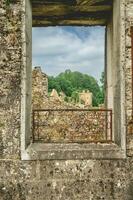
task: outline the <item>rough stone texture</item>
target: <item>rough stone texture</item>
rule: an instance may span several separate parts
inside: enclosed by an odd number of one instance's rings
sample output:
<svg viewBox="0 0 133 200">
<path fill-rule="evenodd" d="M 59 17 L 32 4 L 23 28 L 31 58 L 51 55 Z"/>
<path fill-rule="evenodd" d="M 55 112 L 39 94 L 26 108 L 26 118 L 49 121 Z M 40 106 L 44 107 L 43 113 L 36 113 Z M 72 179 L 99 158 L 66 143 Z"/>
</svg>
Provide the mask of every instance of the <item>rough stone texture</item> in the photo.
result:
<svg viewBox="0 0 133 200">
<path fill-rule="evenodd" d="M 42 73 L 41 68 L 39 67 L 35 67 L 32 72 L 32 101 L 33 109 L 42 108 L 43 108 L 44 104 L 44 102 L 47 102 L 48 100 L 48 79 L 46 74 Z"/>
<path fill-rule="evenodd" d="M 21 17 L 24 13 L 23 4 L 22 4 L 24 0 L 16 1 L 8 7 L 5 3 L 5 0 L 1 0 L 0 3 L 0 76 L 1 83 L 0 88 L 0 166 L 0 200 L 82 200 L 80 199 L 89 200 L 133 200 L 133 136 L 127 134 L 127 159 L 123 160 L 78 160 L 76 161 L 72 160 L 60 161 L 56 160 L 52 161 L 21 161 L 20 156 L 20 108 L 21 86 L 20 88 L 22 61 L 22 48 L 21 25 Z M 125 104 L 126 108 L 126 113 L 127 123 L 131 115 L 131 94 L 132 90 L 131 85 L 131 57 L 130 34 L 130 25 L 133 25 L 133 0 L 125 0 L 126 22 L 126 63 L 125 67 L 126 95 L 126 100 Z"/>
<path fill-rule="evenodd" d="M 127 152 L 129 156 L 133 156 L 133 126 L 131 122 L 130 124 L 132 112 L 132 103 L 131 105 L 132 99 L 132 71 L 131 64 L 133 61 L 131 61 L 131 34 L 130 27 L 133 26 L 133 11 L 132 13 L 133 7 L 133 2 L 131 1 L 127 1 L 126 8 L 126 50 L 125 48 L 126 54 L 126 61 L 125 72 L 126 80 L 125 78 L 126 84 L 126 114 L 128 127 L 127 138 Z"/>
<path fill-rule="evenodd" d="M 0 141 L 1 145 L 0 152 L 1 152 L 0 156 L 4 158 L 19 158 L 20 146 L 20 139 L 19 141 L 20 133 L 20 105 L 21 91 L 20 89 L 21 75 L 20 71 L 21 67 L 21 60 L 22 54 L 21 47 L 22 43 L 21 38 L 21 5 L 19 1 L 14 5 L 8 7 L 5 5 L 5 1 L 0 1 L 0 10 L 1 8 L 0 16 L 1 20 L 0 21 L 0 36 L 1 40 L 0 45 L 0 74 L 1 85 L 0 92 L 0 131 L 2 138 Z"/>
<path fill-rule="evenodd" d="M 78 110 L 79 104 L 74 104 L 65 102 L 63 98 L 58 95 L 57 91 L 54 88 L 49 96 L 48 93 L 48 80 L 47 75 L 42 72 L 40 67 L 35 67 L 32 72 L 32 109 L 35 110 L 37 109 L 39 111 L 34 111 L 33 116 L 33 124 L 32 126 L 34 134 L 34 141 L 46 142 L 53 143 L 69 143 L 76 142 L 83 143 L 89 142 L 107 141 L 105 140 L 112 141 L 111 134 L 111 111 L 94 111 L 88 110 L 90 111 L 84 111 Z M 83 91 L 82 93 L 79 93 L 79 101 L 84 100 L 85 108 L 89 108 L 92 104 L 92 93 Z M 55 108 L 62 109 L 67 109 L 76 108 L 76 111 L 54 110 Z M 48 109 L 54 109 L 49 111 Z M 105 121 L 107 120 L 107 126 Z M 42 111 L 41 109 L 46 109 Z"/>
<path fill-rule="evenodd" d="M 56 108 L 90 108 L 92 105 L 92 92 L 91 94 L 88 90 L 80 93 L 79 94 L 79 102 L 71 102 L 67 103 L 64 99 L 66 97 L 64 93 L 62 92 L 59 93 L 54 89 L 53 88 L 50 94 L 48 94 L 48 79 L 47 75 L 43 72 L 42 71 L 41 67 L 35 67 L 32 71 L 32 104 L 33 109 L 37 109 Z M 82 101 L 82 105 L 81 103 Z"/>
<path fill-rule="evenodd" d="M 104 141 L 105 142 L 110 141 L 112 140 L 111 135 L 111 121 L 110 112 L 100 111 L 77 111 L 79 110 L 74 111 L 54 110 L 50 111 L 46 110 L 48 111 L 34 111 L 34 140 L 45 142 L 62 142 L 60 143 L 78 142 L 80 143 Z M 107 118 L 107 127 L 106 129 L 106 124 L 105 122 Z"/>
<path fill-rule="evenodd" d="M 47 75 L 43 72 L 42 71 L 40 67 L 35 67 L 32 72 L 32 105 L 33 109 L 46 109 L 51 108 L 49 109 L 62 108 L 76 108 L 80 107 L 78 105 L 74 105 L 70 103 L 65 102 L 63 96 L 62 92 L 61 94 L 62 96 L 59 95 L 55 89 L 53 89 L 49 96 L 48 91 L 48 79 Z"/>
</svg>

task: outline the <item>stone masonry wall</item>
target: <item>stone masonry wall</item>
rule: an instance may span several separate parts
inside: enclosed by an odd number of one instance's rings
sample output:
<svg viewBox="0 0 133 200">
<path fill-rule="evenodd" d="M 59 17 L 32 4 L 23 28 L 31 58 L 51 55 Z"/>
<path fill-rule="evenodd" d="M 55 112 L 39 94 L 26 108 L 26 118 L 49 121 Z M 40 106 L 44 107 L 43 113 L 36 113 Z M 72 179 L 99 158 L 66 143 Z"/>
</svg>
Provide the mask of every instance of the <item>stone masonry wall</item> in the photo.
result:
<svg viewBox="0 0 133 200">
<path fill-rule="evenodd" d="M 34 134 L 34 141 L 36 140 L 42 142 L 47 143 L 76 143 L 74 142 L 85 143 L 95 141 L 104 141 L 106 138 L 107 133 L 107 140 L 111 140 L 110 136 L 111 136 L 110 122 L 111 120 L 110 116 L 110 112 L 107 113 L 103 111 L 99 111 L 95 112 L 91 111 L 66 111 L 42 111 L 40 112 L 34 112 L 34 125 L 32 125 Z M 48 93 L 48 78 L 46 74 L 42 72 L 41 67 L 35 67 L 32 71 L 32 110 L 39 109 L 56 109 L 54 108 L 61 109 L 79 109 L 80 104 L 74 104 L 65 102 L 58 94 L 54 88 L 49 96 Z M 80 95 L 79 93 L 80 99 L 84 100 L 86 108 L 90 108 L 90 105 L 92 105 L 92 93 L 83 91 Z M 106 132 L 106 126 L 105 121 L 107 118 L 108 128 Z"/>
<path fill-rule="evenodd" d="M 131 119 L 132 111 L 132 106 L 131 102 L 132 100 L 132 78 L 131 57 L 131 36 L 130 27 L 133 26 L 133 1 L 130 0 L 126 5 L 126 50 L 125 48 L 126 54 L 126 61 L 125 72 L 126 80 L 125 78 L 126 84 L 126 106 L 127 124 L 128 124 Z M 129 133 L 127 133 L 127 152 L 129 156 L 133 156 L 133 133 L 131 132 Z"/>
<path fill-rule="evenodd" d="M 35 67 L 32 72 L 32 105 L 34 106 L 31 106 L 35 109 L 39 108 L 43 108 L 43 106 L 44 102 L 48 101 L 48 79 L 46 74 L 42 73 L 41 68 L 39 67 Z"/>
<path fill-rule="evenodd" d="M 43 161 L 21 161 L 20 156 L 20 101 L 21 89 L 20 84 L 21 80 L 22 56 L 22 38 L 21 34 L 22 16 L 25 14 L 23 10 L 23 0 L 14 1 L 8 6 L 5 4 L 6 0 L 1 0 L 0 3 L 0 79 L 1 83 L 0 88 L 0 200 L 82 200 L 129 200 L 133 200 L 133 162 L 132 135 L 127 135 L 127 142 L 128 155 L 127 159 L 123 160 L 65 160 L 67 161 L 59 160 L 55 160 L 51 161 L 47 160 Z M 133 0 L 126 0 L 125 6 L 126 16 L 126 63 L 125 67 L 126 87 L 126 101 L 127 119 L 130 118 L 131 100 L 131 58 L 130 35 L 129 28 L 131 23 L 133 24 Z"/>
</svg>

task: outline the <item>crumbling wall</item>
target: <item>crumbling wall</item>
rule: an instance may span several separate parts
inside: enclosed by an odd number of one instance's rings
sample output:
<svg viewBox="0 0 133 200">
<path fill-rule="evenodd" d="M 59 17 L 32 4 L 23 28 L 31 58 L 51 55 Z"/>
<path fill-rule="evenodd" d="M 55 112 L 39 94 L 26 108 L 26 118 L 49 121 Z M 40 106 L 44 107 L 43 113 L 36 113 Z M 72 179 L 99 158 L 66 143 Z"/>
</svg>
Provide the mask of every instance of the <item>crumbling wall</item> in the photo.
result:
<svg viewBox="0 0 133 200">
<path fill-rule="evenodd" d="M 67 111 L 61 110 L 53 111 L 56 109 L 79 109 L 79 104 L 74 104 L 65 102 L 58 94 L 54 88 L 49 96 L 48 93 L 48 78 L 46 74 L 42 72 L 41 67 L 35 67 L 32 72 L 32 109 L 35 110 L 37 109 L 38 111 L 34 112 L 33 119 L 34 123 L 32 125 L 33 130 L 34 134 L 34 141 L 40 142 L 57 143 L 70 143 L 74 142 L 85 143 L 95 141 L 105 141 L 106 139 L 111 140 L 110 135 L 111 137 L 111 129 L 109 128 L 106 131 L 106 126 L 105 121 L 108 116 L 108 128 L 110 125 L 111 121 L 110 117 L 110 113 L 106 113 L 103 111 L 96 111 L 98 112 L 90 111 Z M 84 92 L 80 93 L 79 92 L 80 100 L 84 100 L 84 102 L 86 107 L 90 107 L 92 104 L 92 93 L 83 91 Z M 41 109 L 45 109 L 48 111 L 39 111 Z M 49 111 L 47 109 L 54 109 Z"/>
<path fill-rule="evenodd" d="M 35 67 L 32 71 L 32 105 L 33 109 L 37 109 L 45 107 L 44 106 L 44 102 L 47 102 L 48 100 L 48 78 L 46 74 L 42 72 L 40 67 Z"/>
<path fill-rule="evenodd" d="M 21 161 L 20 154 L 20 126 L 21 86 L 21 68 L 23 68 L 22 61 L 23 56 L 22 47 L 23 42 L 21 33 L 22 27 L 22 15 L 24 15 L 24 6 L 23 4 L 24 0 L 13 1 L 8 7 L 5 0 L 1 0 L 0 3 L 0 76 L 1 83 L 0 88 L 0 166 L 0 200 L 76 200 L 80 200 L 82 199 L 87 200 L 91 199 L 96 200 L 102 199 L 109 200 L 132 200 L 133 196 L 133 146 L 133 140 L 132 135 L 127 135 L 127 159 L 123 160 L 56 160 L 50 161 L 51 160 L 38 161 Z M 126 0 L 126 4 L 122 1 L 125 7 L 126 15 L 126 65 L 125 63 L 126 99 L 125 106 L 127 111 L 126 115 L 127 119 L 131 117 L 131 93 L 132 89 L 131 84 L 131 57 L 130 34 L 130 26 L 133 22 L 133 2 L 130 0 Z M 125 48 L 125 38 L 123 38 L 123 45 Z"/>
</svg>

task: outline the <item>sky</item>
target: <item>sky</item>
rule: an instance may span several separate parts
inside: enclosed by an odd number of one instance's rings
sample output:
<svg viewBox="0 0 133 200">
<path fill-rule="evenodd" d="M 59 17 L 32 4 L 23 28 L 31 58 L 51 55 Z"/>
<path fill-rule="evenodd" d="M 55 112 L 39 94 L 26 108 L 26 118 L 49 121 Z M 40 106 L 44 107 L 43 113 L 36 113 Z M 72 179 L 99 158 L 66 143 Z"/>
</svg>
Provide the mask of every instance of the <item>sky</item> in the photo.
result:
<svg viewBox="0 0 133 200">
<path fill-rule="evenodd" d="M 105 31 L 105 27 L 87 27 L 79 26 L 81 27 L 71 26 L 64 27 L 62 26 L 58 27 L 54 27 L 32 28 L 32 63 L 33 67 L 37 66 L 41 66 L 43 72 L 44 72 L 48 75 L 56 76 L 60 73 L 66 71 L 64 70 L 69 69 L 72 71 L 79 71 L 85 74 L 93 75 L 98 81 L 100 79 L 102 71 L 104 70 L 104 53 Z"/>
</svg>

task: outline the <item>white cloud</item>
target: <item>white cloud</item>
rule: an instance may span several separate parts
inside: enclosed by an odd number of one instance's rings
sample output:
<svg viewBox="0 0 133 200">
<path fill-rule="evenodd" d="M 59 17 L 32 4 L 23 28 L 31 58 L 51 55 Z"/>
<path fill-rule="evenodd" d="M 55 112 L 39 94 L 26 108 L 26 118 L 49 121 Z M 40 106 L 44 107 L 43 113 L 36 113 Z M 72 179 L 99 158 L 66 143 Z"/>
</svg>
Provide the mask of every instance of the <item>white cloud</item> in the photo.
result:
<svg viewBox="0 0 133 200">
<path fill-rule="evenodd" d="M 33 28 L 33 66 L 41 66 L 44 72 L 50 75 L 56 75 L 62 72 L 66 69 L 70 69 L 73 71 L 79 71 L 83 73 L 87 73 L 99 79 L 104 67 L 104 28 L 100 27 L 49 27 L 45 28 Z"/>
</svg>

